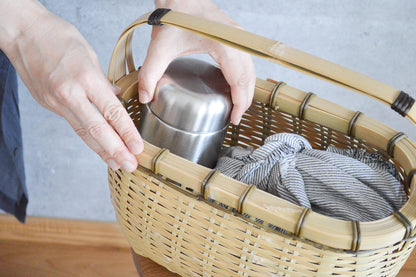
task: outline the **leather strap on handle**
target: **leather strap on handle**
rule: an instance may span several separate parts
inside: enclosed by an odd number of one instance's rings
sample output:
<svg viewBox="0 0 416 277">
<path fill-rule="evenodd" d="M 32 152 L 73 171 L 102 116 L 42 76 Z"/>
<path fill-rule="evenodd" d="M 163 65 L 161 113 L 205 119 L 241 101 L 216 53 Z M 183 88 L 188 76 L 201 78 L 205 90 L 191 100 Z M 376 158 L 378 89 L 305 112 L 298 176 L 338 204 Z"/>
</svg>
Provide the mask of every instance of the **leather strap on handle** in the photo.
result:
<svg viewBox="0 0 416 277">
<path fill-rule="evenodd" d="M 413 98 L 397 89 L 381 82 L 341 66 L 323 59 L 293 48 L 280 42 L 257 35 L 231 26 L 186 14 L 174 11 L 166 11 L 162 13 L 158 9 L 154 12 L 143 15 L 130 25 L 121 35 L 115 47 L 110 63 L 108 76 L 110 81 L 114 82 L 126 75 L 126 65 L 129 72 L 135 71 L 135 66 L 133 60 L 131 41 L 134 29 L 149 22 L 149 16 L 153 22 L 155 13 L 162 14 L 162 17 L 157 19 L 158 24 L 175 26 L 189 31 L 270 61 L 324 80 L 360 93 L 373 98 L 388 105 L 401 114 L 409 119 L 412 123 L 416 125 L 416 110 Z M 403 107 L 397 111 L 397 107 Z M 400 101 L 401 105 L 397 105 Z"/>
</svg>

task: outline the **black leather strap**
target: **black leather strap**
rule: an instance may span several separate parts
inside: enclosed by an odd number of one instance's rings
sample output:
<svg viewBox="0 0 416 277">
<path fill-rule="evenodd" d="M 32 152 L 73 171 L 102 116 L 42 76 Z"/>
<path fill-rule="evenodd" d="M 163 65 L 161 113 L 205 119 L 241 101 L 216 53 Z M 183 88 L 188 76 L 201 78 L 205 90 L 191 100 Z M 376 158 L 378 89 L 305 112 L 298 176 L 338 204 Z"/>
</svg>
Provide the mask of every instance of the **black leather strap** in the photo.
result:
<svg viewBox="0 0 416 277">
<path fill-rule="evenodd" d="M 304 120 L 304 115 L 306 108 L 307 108 L 312 97 L 316 95 L 310 91 L 309 93 L 307 93 L 301 104 L 299 108 L 298 117 L 302 120 Z"/>
<path fill-rule="evenodd" d="M 295 236 L 300 237 L 301 235 L 302 229 L 305 223 L 305 220 L 308 215 L 311 211 L 311 208 L 307 207 L 305 207 L 302 212 L 298 220 L 294 234 Z"/>
<path fill-rule="evenodd" d="M 361 242 L 361 233 L 360 222 L 358 221 L 352 221 L 353 235 L 352 243 L 351 246 L 351 250 L 354 252 L 358 252 L 360 248 Z"/>
<path fill-rule="evenodd" d="M 159 8 L 152 12 L 148 19 L 148 24 L 153 26 L 154 25 L 159 26 L 163 25 L 160 21 L 163 16 L 168 13 L 171 9 L 161 8 Z"/>
<path fill-rule="evenodd" d="M 400 221 L 400 223 L 404 225 L 405 231 L 405 232 L 403 240 L 409 238 L 412 233 L 413 227 L 411 221 L 404 215 L 399 211 L 397 211 L 392 214 Z"/>
<path fill-rule="evenodd" d="M 410 190 L 412 179 L 413 181 L 414 176 L 416 176 L 416 169 L 412 169 L 407 175 L 405 184 L 404 188 L 405 188 L 407 194 L 409 195 L 410 194 Z"/>
<path fill-rule="evenodd" d="M 357 124 L 358 119 L 363 113 L 359 111 L 357 111 L 351 119 L 349 123 L 348 128 L 347 135 L 351 137 L 354 137 L 355 135 L 355 128 Z"/>
<path fill-rule="evenodd" d="M 403 116 L 406 116 L 409 111 L 412 107 L 415 102 L 415 101 L 411 96 L 406 93 L 402 91 L 401 91 L 399 95 L 391 106 L 391 108 Z"/>
<path fill-rule="evenodd" d="M 386 147 L 386 151 L 387 153 L 390 157 L 394 158 L 394 150 L 396 143 L 397 143 L 401 140 L 408 137 L 407 136 L 407 135 L 402 132 L 399 132 L 391 138 L 388 142 Z"/>
<path fill-rule="evenodd" d="M 217 175 L 221 173 L 219 170 L 215 169 L 214 169 L 210 171 L 203 181 L 201 187 L 201 197 L 204 199 L 206 199 L 207 195 L 206 196 L 207 189 L 210 183 L 215 177 Z"/>
</svg>

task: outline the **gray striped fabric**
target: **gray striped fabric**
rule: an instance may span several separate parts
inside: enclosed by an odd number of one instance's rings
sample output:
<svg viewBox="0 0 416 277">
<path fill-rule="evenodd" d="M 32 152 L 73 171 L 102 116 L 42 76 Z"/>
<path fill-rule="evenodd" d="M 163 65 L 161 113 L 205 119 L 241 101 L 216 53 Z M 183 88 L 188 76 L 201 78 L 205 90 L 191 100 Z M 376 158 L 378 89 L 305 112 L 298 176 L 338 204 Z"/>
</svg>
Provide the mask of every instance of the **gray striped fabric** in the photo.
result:
<svg viewBox="0 0 416 277">
<path fill-rule="evenodd" d="M 396 177 L 397 173 L 394 166 L 384 161 L 381 155 L 377 153 L 371 154 L 362 149 L 341 149 L 330 146 L 326 151 L 313 149 L 306 139 L 296 134 L 280 133 L 267 138 L 264 145 L 254 150 L 253 148 L 232 147 L 224 149 L 222 155 L 219 159 L 216 168 L 226 175 L 248 184 L 253 184 L 257 187 L 300 206 L 312 208 L 313 211 L 329 216 L 344 220 L 371 221 L 386 217 L 403 206 L 407 199 L 406 195 L 400 183 Z"/>
</svg>

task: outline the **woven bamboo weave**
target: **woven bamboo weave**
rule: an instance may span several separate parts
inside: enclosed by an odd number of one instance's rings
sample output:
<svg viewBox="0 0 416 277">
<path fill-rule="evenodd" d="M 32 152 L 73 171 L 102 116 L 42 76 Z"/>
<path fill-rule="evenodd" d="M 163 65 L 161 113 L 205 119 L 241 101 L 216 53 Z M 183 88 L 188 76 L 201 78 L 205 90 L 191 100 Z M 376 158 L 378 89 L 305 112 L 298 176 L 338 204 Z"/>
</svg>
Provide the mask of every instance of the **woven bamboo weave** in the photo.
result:
<svg viewBox="0 0 416 277">
<path fill-rule="evenodd" d="M 403 208 L 387 218 L 372 222 L 349 222 L 334 219 L 297 206 L 279 198 L 227 177 L 174 155 L 162 150 L 146 142 L 144 151 L 138 158 L 141 166 L 133 173 L 109 170 L 109 181 L 112 200 L 118 221 L 128 241 L 136 253 L 148 257 L 172 271 L 186 276 L 396 276 L 415 246 L 416 202 L 415 179 L 411 173 L 416 166 L 416 147 L 410 140 L 389 127 L 366 116 L 280 82 L 257 79 L 254 99 L 250 108 L 245 114 L 239 126 L 230 126 L 223 146 L 239 145 L 259 147 L 267 136 L 280 132 L 294 132 L 308 139 L 314 148 L 323 149 L 330 145 L 343 148 L 364 148 L 371 152 L 380 151 L 385 154 L 388 161 L 395 164 L 410 198 Z M 177 12 L 170 11 L 161 18 L 161 23 L 177 26 L 197 33 L 287 66 L 363 93 L 391 105 L 400 92 L 384 84 L 307 54 L 287 47 L 289 53 L 296 53 L 289 62 L 285 55 L 273 53 L 266 57 L 263 49 L 275 49 L 280 43 L 245 32 Z M 121 99 L 134 122 L 138 124 L 141 114 L 141 105 L 138 100 L 137 89 L 137 75 L 131 50 L 131 40 L 134 28 L 148 22 L 150 14 L 146 14 L 127 28 L 116 45 L 110 64 L 109 79 L 122 89 Z M 407 117 L 414 123 L 415 107 L 408 112 Z M 331 72 L 338 72 L 341 76 L 335 76 Z M 298 59 L 299 55 L 308 60 Z"/>
</svg>

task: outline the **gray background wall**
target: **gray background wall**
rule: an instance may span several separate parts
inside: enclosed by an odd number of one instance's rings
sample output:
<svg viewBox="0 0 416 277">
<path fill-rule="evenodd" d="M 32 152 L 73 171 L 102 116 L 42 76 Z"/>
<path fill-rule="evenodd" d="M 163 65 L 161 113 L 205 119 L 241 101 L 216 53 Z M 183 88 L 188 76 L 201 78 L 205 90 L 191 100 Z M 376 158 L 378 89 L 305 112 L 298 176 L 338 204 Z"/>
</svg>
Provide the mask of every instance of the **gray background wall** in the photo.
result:
<svg viewBox="0 0 416 277">
<path fill-rule="evenodd" d="M 246 0 L 233 0 L 223 1 L 215 0 L 214 2 L 249 31 L 268 37 L 350 68 L 408 92 L 415 97 L 416 55 L 416 1 L 410 1 L 385 0 L 380 1 L 346 0 L 331 1 L 327 0 L 305 0 L 301 1 L 269 0 L 254 1 Z M 43 108 L 35 102 L 20 80 L 20 102 L 29 200 L 28 215 L 105 220 L 116 220 L 111 205 L 107 181 L 106 166 L 75 134 L 65 120 Z M 42 0 L 42 3 L 50 10 L 75 25 L 86 38 L 97 52 L 104 72 L 106 72 L 113 47 L 119 35 L 126 26 L 140 15 L 153 9 L 153 1 L 117 1 L 113 0 L 67 1 Z M 360 95 L 282 67 L 255 59 L 257 75 L 262 78 L 271 78 L 284 81 L 291 85 L 306 91 L 312 91 L 322 97 L 355 110 L 359 110 L 376 119 L 406 133 L 414 140 L 416 136 L 415 128 L 384 105 Z M 143 61 L 149 39 L 150 27 L 143 27 L 137 31 L 134 46 L 138 65 Z"/>
</svg>

